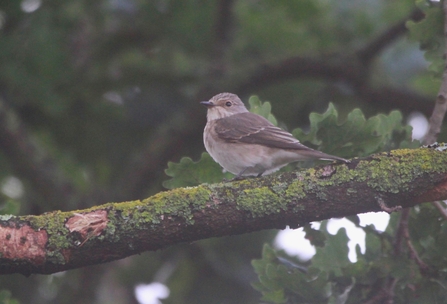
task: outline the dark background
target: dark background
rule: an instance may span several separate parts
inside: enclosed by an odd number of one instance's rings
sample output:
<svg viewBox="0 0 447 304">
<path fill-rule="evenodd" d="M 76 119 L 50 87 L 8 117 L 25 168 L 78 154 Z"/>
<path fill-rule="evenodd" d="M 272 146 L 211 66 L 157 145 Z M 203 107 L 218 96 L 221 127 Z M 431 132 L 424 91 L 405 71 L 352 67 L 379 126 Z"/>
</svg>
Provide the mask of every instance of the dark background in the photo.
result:
<svg viewBox="0 0 447 304">
<path fill-rule="evenodd" d="M 202 136 L 207 111 L 198 103 L 224 91 L 236 93 L 246 102 L 252 94 L 272 103 L 272 110 L 281 126 L 307 128 L 309 112 L 324 112 L 329 102 L 334 102 L 342 118 L 354 108 L 361 108 L 367 117 L 399 108 L 406 117 L 415 110 L 429 116 L 439 85 L 427 71 L 427 64 L 417 43 L 408 40 L 405 25 L 407 19 L 419 20 L 422 16 L 410 0 L 276 1 L 133 0 L 86 1 L 26 0 L 22 1 L 2 1 L 0 5 L 0 187 L 0 206 L 3 213 L 38 214 L 52 210 L 73 210 L 112 201 L 140 199 L 164 190 L 161 183 L 169 178 L 163 173 L 168 161 L 178 162 L 183 155 L 197 160 L 203 151 Z M 47 276 L 35 275 L 27 278 L 19 275 L 0 276 L 0 289 L 7 289 L 22 303 L 135 303 L 134 288 L 137 284 L 161 281 L 169 286 L 172 295 L 162 303 L 259 303 L 260 294 L 249 285 L 256 277 L 249 261 L 260 257 L 262 244 L 273 239 L 276 231 L 265 231 L 247 235 L 206 240 L 192 244 L 178 245 L 163 251 L 147 253 L 115 262 Z"/>
</svg>

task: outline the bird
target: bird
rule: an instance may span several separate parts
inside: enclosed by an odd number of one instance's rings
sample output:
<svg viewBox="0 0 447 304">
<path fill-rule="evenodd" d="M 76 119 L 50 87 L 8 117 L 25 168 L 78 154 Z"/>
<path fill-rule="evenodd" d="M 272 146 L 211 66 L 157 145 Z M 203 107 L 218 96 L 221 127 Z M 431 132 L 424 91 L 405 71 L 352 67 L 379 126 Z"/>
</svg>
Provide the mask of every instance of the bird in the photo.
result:
<svg viewBox="0 0 447 304">
<path fill-rule="evenodd" d="M 204 129 L 203 138 L 206 150 L 217 163 L 226 171 L 233 173 L 236 180 L 251 176 L 259 177 L 273 173 L 291 162 L 319 159 L 324 160 L 333 160 L 347 163 L 351 161 L 340 157 L 327 154 L 310 148 L 304 145 L 290 133 L 274 125 L 262 116 L 249 112 L 242 101 L 237 95 L 228 92 L 215 95 L 208 101 L 199 102 L 207 108 L 207 122 Z"/>
</svg>

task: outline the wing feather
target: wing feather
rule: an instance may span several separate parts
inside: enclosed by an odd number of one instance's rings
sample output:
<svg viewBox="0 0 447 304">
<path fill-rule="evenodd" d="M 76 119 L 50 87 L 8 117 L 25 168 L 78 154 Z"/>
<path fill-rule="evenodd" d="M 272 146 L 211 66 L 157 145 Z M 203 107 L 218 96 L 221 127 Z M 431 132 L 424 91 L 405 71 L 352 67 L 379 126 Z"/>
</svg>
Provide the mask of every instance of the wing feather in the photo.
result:
<svg viewBox="0 0 447 304">
<path fill-rule="evenodd" d="M 228 142 L 237 143 L 236 142 L 262 145 L 274 148 L 284 149 L 305 150 L 314 150 L 307 147 L 302 144 L 288 132 L 283 130 L 280 128 L 275 126 L 263 117 L 249 112 L 236 114 L 216 121 L 215 130 L 218 136 L 218 137 Z"/>
</svg>

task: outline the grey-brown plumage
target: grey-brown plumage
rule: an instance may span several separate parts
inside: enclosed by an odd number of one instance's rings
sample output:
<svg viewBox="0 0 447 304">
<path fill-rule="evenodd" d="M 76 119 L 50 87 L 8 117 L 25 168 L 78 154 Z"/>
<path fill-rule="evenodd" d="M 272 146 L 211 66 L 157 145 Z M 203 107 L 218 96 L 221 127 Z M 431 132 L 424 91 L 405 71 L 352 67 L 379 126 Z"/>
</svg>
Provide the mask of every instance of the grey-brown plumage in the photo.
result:
<svg viewBox="0 0 447 304">
<path fill-rule="evenodd" d="M 349 163 L 348 160 L 309 148 L 302 144 L 291 134 L 275 126 L 263 117 L 249 112 L 237 95 L 229 93 L 222 93 L 215 96 L 209 101 L 200 102 L 208 108 L 206 127 L 204 131 L 204 140 L 205 148 L 215 161 L 219 163 L 223 168 L 239 177 L 244 176 L 269 174 L 278 170 L 290 162 L 315 159 L 336 160 Z"/>
</svg>

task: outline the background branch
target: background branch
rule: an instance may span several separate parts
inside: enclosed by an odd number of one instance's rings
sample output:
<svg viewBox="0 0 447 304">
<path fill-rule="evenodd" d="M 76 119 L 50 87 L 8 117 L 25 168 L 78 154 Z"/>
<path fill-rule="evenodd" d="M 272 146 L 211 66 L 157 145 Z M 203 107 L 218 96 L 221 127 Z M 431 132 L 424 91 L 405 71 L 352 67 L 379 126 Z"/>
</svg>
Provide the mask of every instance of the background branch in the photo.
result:
<svg viewBox="0 0 447 304">
<path fill-rule="evenodd" d="M 65 177 L 63 173 L 59 171 L 57 162 L 49 156 L 43 147 L 39 147 L 20 119 L 8 105 L 0 99 L 0 146 L 5 154 L 8 158 L 16 175 L 29 183 L 39 198 L 33 199 L 33 203 L 37 206 L 41 205 L 42 200 L 48 205 L 43 209 L 34 211 L 41 213 L 48 208 L 53 209 L 57 208 L 59 200 L 63 200 L 68 203 L 72 200 L 72 196 L 75 192 L 75 188 Z"/>
<path fill-rule="evenodd" d="M 234 0 L 219 0 L 218 3 L 218 7 L 216 16 L 215 31 L 215 40 L 213 46 L 212 59 L 213 57 L 212 63 L 213 62 L 210 70 L 217 76 L 222 76 L 226 72 L 225 55 L 227 49 L 230 42 L 230 33 L 232 22 L 232 9 L 234 4 Z"/>
<path fill-rule="evenodd" d="M 362 63 L 366 66 L 368 66 L 374 58 L 379 53 L 390 44 L 394 42 L 408 31 L 405 23 L 409 20 L 418 21 L 423 20 L 424 14 L 419 8 L 415 8 L 407 17 L 393 25 L 388 28 L 374 39 L 365 45 L 356 52 L 357 56 Z"/>
<path fill-rule="evenodd" d="M 315 78 L 330 81 L 342 81 L 349 85 L 354 92 L 366 102 L 378 106 L 391 110 L 397 108 L 404 112 L 409 113 L 413 111 L 419 111 L 429 116 L 432 111 L 431 99 L 421 95 L 416 92 L 388 86 L 373 88 L 366 82 L 363 68 L 352 63 L 348 64 L 342 61 L 339 63 L 330 63 L 326 61 L 318 59 L 297 56 L 272 64 L 266 64 L 260 67 L 256 70 L 244 81 L 235 87 L 234 91 L 240 94 L 248 94 L 269 85 L 273 85 L 287 80 L 301 78 Z"/>
<path fill-rule="evenodd" d="M 435 142 L 441 130 L 442 123 L 447 109 L 447 63 L 445 66 L 442 79 L 442 83 L 437 96 L 434 109 L 431 116 L 429 120 L 429 129 L 424 139 L 424 144 L 431 144 Z M 445 20 L 444 26 L 445 47 L 444 56 L 444 60 L 447 55 L 447 21 Z M 447 20 L 447 3 L 446 1 L 443 2 L 444 18 Z"/>
</svg>

